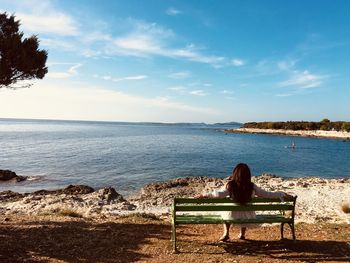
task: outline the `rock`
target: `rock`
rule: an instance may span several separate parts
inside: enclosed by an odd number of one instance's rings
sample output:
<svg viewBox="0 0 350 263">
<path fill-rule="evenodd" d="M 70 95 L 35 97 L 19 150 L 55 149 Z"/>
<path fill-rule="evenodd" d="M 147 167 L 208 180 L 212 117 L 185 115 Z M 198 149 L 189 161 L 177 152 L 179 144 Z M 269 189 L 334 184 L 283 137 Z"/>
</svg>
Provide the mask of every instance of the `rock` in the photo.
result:
<svg viewBox="0 0 350 263">
<path fill-rule="evenodd" d="M 297 186 L 304 187 L 302 188 L 307 188 L 310 184 L 306 182 L 300 181 L 298 181 L 297 184 Z"/>
<path fill-rule="evenodd" d="M 18 182 L 24 181 L 28 178 L 25 176 L 17 176 L 13 179 L 17 180 L 15 181 Z"/>
<path fill-rule="evenodd" d="M 263 173 L 259 176 L 256 177 L 259 179 L 269 179 L 274 178 L 278 178 L 280 177 L 274 174 L 268 173 Z"/>
<path fill-rule="evenodd" d="M 65 194 L 69 195 L 88 194 L 94 192 L 94 190 L 92 187 L 84 185 L 69 185 L 69 186 L 63 189 L 55 190 L 39 190 L 34 192 L 33 194 L 36 195 L 56 195 Z"/>
<path fill-rule="evenodd" d="M 122 202 L 126 201 L 123 197 L 123 196 L 118 193 L 117 193 L 115 189 L 111 187 L 107 187 L 109 188 L 105 188 L 98 191 L 100 193 L 99 196 L 102 201 L 106 201 L 108 205 L 109 204 L 114 200 L 119 201 L 117 202 Z"/>
<path fill-rule="evenodd" d="M 0 170 L 0 180 L 3 181 L 7 181 L 12 179 L 18 176 L 17 175 L 15 172 L 8 170 Z"/>
<path fill-rule="evenodd" d="M 33 191 L 33 195 L 43 195 L 54 194 L 58 191 L 43 190 L 39 190 L 34 192 Z"/>
<path fill-rule="evenodd" d="M 23 198 L 27 194 L 22 194 L 8 190 L 9 191 L 6 191 L 0 192 L 0 201 L 16 201 Z"/>
<path fill-rule="evenodd" d="M 86 194 L 94 192 L 94 189 L 92 187 L 84 185 L 70 185 L 61 191 L 63 192 L 61 193 L 65 194 L 69 194 L 73 195 L 78 194 Z"/>
<path fill-rule="evenodd" d="M 25 176 L 18 176 L 15 172 L 8 170 L 0 170 L 0 181 L 5 181 L 14 180 L 16 182 L 20 182 L 25 180 L 28 178 Z"/>
</svg>

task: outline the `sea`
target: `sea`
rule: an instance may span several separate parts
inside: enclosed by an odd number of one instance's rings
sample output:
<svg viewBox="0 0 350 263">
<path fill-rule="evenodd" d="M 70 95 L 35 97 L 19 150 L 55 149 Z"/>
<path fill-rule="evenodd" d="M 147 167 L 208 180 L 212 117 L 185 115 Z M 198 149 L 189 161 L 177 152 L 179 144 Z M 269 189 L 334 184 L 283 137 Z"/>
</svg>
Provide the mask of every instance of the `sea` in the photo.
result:
<svg viewBox="0 0 350 263">
<path fill-rule="evenodd" d="M 237 128 L 241 125 L 235 123 L 210 125 L 202 123 L 138 123 L 40 120 L 0 119 L 0 169 L 10 169 L 19 175 L 30 176 L 29 180 L 17 183 L 0 183 L 0 191 L 9 190 L 20 192 L 31 192 L 42 189 L 56 189 L 65 187 L 71 184 L 84 184 L 95 188 L 112 187 L 125 196 L 132 195 L 146 184 L 183 177 L 205 176 L 223 178 L 230 175 L 234 166 L 241 162 L 248 163 L 253 175 L 268 173 L 284 177 L 308 177 L 313 176 L 325 178 L 350 178 L 350 141 L 334 139 L 252 134 L 226 133 L 224 129 Z M 293 142 L 297 146 L 294 148 L 289 147 Z"/>
</svg>

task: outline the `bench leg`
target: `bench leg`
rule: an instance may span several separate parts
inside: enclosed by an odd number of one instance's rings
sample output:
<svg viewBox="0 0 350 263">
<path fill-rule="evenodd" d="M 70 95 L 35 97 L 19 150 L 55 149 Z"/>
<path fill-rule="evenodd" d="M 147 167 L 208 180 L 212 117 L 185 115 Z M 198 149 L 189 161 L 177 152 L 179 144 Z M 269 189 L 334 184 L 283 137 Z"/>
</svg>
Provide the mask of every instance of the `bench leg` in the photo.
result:
<svg viewBox="0 0 350 263">
<path fill-rule="evenodd" d="M 281 235 L 281 239 L 284 239 L 284 234 L 283 236 L 284 232 L 283 234 L 284 230 L 284 224 L 286 223 L 281 223 L 280 229 Z"/>
<path fill-rule="evenodd" d="M 296 240 L 295 232 L 294 221 L 293 223 L 289 223 L 290 229 L 291 227 L 292 236 L 293 240 Z"/>
<path fill-rule="evenodd" d="M 176 228 L 175 224 L 172 224 L 172 234 L 171 238 L 173 249 L 173 253 L 177 253 L 178 251 L 176 245 Z"/>
</svg>

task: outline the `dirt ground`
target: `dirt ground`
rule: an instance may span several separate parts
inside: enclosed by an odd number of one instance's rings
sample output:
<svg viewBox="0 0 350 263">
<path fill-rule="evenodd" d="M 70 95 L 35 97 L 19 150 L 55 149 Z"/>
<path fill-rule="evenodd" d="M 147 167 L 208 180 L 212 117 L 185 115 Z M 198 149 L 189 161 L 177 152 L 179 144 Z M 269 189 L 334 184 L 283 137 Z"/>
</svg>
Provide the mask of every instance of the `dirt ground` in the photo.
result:
<svg viewBox="0 0 350 263">
<path fill-rule="evenodd" d="M 246 236 L 249 240 L 236 240 L 238 228 L 232 227 L 231 241 L 223 243 L 217 241 L 221 234 L 222 229 L 221 225 L 194 225 L 180 226 L 177 231 L 178 237 L 178 246 L 180 253 L 172 254 L 170 239 L 170 225 L 168 221 L 159 220 L 137 216 L 123 218 L 95 219 L 76 218 L 67 216 L 46 216 L 0 215 L 0 262 L 192 262 L 322 262 L 350 262 L 350 225 L 328 224 L 296 224 L 297 241 L 288 240 L 280 240 L 279 226 L 257 228 L 249 230 Z M 290 232 L 286 230 L 285 237 L 290 238 Z"/>
</svg>

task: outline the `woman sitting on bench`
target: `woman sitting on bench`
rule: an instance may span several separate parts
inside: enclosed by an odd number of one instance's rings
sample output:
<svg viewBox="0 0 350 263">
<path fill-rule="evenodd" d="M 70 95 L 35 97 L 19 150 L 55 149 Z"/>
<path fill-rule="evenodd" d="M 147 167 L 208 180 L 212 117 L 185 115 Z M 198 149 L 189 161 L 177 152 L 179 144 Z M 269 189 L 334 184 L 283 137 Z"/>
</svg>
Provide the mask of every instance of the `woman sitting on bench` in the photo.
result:
<svg viewBox="0 0 350 263">
<path fill-rule="evenodd" d="M 197 196 L 197 198 L 223 198 L 229 196 L 235 201 L 241 204 L 245 204 L 251 201 L 254 196 L 265 198 L 288 198 L 292 197 L 288 194 L 283 192 L 269 192 L 262 189 L 258 187 L 258 186 L 251 182 L 251 173 L 248 165 L 243 163 L 239 163 L 234 169 L 232 174 L 229 178 L 223 189 L 217 190 Z M 234 219 L 252 219 L 256 217 L 255 211 L 229 211 L 225 212 L 222 212 L 222 217 L 227 220 Z M 230 224 L 225 222 L 223 235 L 218 241 L 225 241 L 229 240 L 229 232 Z M 245 235 L 246 229 L 249 224 L 243 224 L 245 225 L 240 225 L 241 229 L 240 234 L 238 237 L 240 239 L 245 239 Z"/>
</svg>

